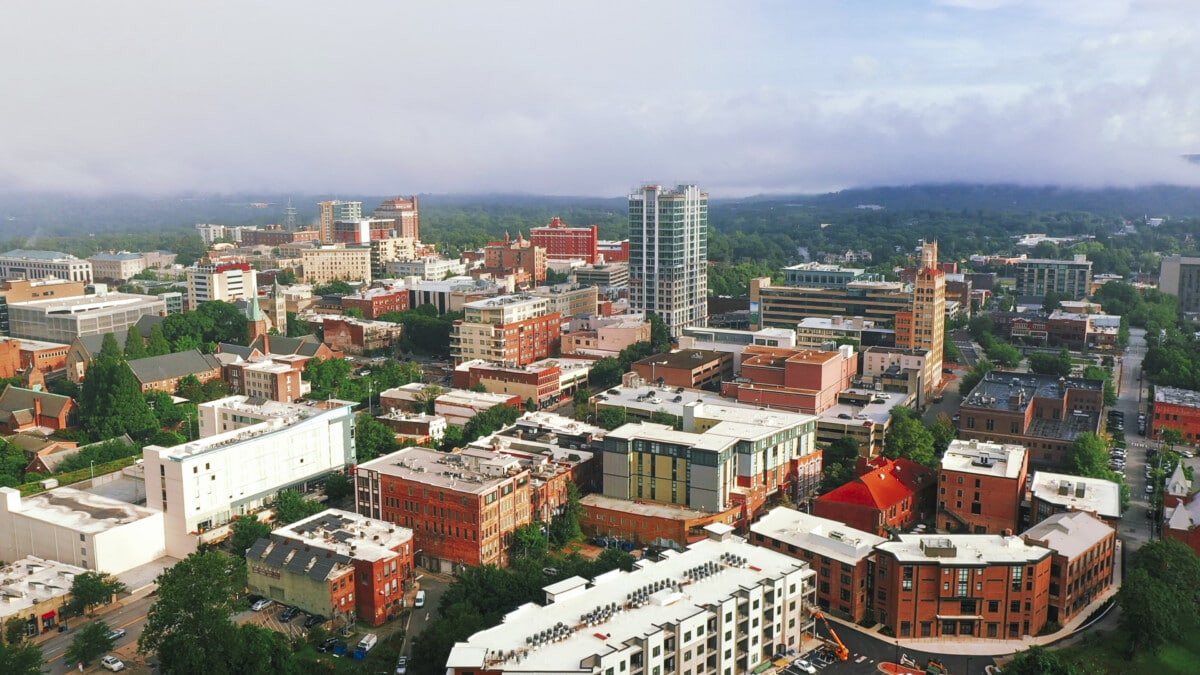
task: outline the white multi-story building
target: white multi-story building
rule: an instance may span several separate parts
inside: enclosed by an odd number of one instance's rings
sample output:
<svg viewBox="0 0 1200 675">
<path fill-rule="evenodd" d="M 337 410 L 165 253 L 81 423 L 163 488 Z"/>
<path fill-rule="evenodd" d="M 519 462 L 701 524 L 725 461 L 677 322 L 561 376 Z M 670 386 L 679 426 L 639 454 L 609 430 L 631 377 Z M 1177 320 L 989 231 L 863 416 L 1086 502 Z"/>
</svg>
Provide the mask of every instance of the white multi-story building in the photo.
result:
<svg viewBox="0 0 1200 675">
<path fill-rule="evenodd" d="M 389 276 L 398 277 L 417 277 L 429 281 L 440 281 L 450 276 L 466 275 L 467 267 L 462 261 L 439 258 L 420 258 L 415 260 L 395 260 L 384 263 L 384 268 Z"/>
<path fill-rule="evenodd" d="M 249 299 L 257 293 L 257 283 L 256 272 L 249 263 L 229 261 L 213 261 L 207 263 L 197 264 L 187 269 L 187 279 L 189 307 L 196 308 L 199 303 L 214 301 L 232 302 Z"/>
<path fill-rule="evenodd" d="M 86 569 L 118 574 L 161 558 L 164 554 L 164 513 L 76 489 L 64 487 L 23 498 L 18 490 L 3 486 L 0 490 L 0 560 L 14 560 L 31 555 Z"/>
<path fill-rule="evenodd" d="M 164 512 L 167 553 L 181 558 L 196 550 L 199 543 L 225 536 L 224 526 L 234 517 L 249 513 L 272 501 L 281 490 L 306 487 L 355 462 L 352 403 L 334 401 L 307 406 L 271 401 L 257 403 L 245 396 L 233 396 L 202 404 L 198 408 L 200 439 L 172 447 L 147 446 L 144 451 L 148 507 Z"/>
<path fill-rule="evenodd" d="M 51 277 L 73 281 L 91 282 L 93 278 L 92 262 L 65 253 L 54 251 L 14 249 L 0 255 L 0 279 L 37 279 Z"/>
<path fill-rule="evenodd" d="M 102 280 L 129 280 L 148 267 L 145 254 L 123 251 L 119 252 L 99 253 L 92 256 L 87 260 L 92 263 L 94 278 Z"/>
<path fill-rule="evenodd" d="M 166 304 L 162 297 L 109 292 L 109 293 L 13 303 L 8 306 L 10 336 L 69 344 L 77 337 L 125 332 L 143 316 L 166 316 Z"/>
<path fill-rule="evenodd" d="M 630 249 L 629 267 L 631 308 L 638 312 L 655 312 L 663 319 L 673 336 L 679 336 L 685 326 L 707 325 L 707 247 L 708 195 L 696 186 L 678 186 L 674 191 L 655 185 L 646 185 L 637 193 L 629 195 Z"/>
<path fill-rule="evenodd" d="M 714 523 L 706 528 L 708 538 L 694 543 L 681 553 L 668 552 L 660 562 L 638 561 L 633 572 L 613 571 L 590 580 L 575 576 L 546 587 L 546 606 L 529 603 L 509 613 L 500 626 L 484 630 L 455 645 L 446 664 L 447 675 L 464 675 L 468 672 L 513 673 L 570 673 L 612 675 L 640 673 L 709 673 L 720 674 L 747 673 L 771 661 L 771 655 L 800 651 L 803 632 L 811 630 L 815 573 L 802 561 L 750 544 L 732 534 L 732 527 Z"/>
</svg>

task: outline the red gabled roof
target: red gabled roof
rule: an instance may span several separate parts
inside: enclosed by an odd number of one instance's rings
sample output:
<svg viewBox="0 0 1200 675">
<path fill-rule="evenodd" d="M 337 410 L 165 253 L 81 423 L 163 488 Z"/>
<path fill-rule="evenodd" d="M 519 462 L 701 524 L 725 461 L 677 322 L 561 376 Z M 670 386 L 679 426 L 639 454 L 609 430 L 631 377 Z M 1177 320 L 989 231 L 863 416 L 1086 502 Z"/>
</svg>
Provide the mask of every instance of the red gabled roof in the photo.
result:
<svg viewBox="0 0 1200 675">
<path fill-rule="evenodd" d="M 886 463 L 872 462 L 873 468 L 852 481 L 817 498 L 820 500 L 875 508 L 881 510 L 886 510 L 915 495 L 922 485 L 928 485 L 932 482 L 927 478 L 921 480 L 920 476 L 930 474 L 931 470 L 907 460 L 886 461 Z"/>
</svg>

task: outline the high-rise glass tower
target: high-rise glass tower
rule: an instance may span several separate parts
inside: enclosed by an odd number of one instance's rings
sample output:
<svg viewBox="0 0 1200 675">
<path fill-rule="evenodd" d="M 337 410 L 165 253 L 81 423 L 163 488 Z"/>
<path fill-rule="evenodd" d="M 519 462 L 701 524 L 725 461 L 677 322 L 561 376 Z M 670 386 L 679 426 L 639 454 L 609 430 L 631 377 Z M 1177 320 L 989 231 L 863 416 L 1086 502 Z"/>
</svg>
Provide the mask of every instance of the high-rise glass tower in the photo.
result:
<svg viewBox="0 0 1200 675">
<path fill-rule="evenodd" d="M 655 185 L 647 185 L 629 196 L 630 242 L 630 304 L 633 311 L 654 312 L 664 320 L 672 336 L 679 336 L 685 326 L 702 326 L 707 324 L 707 251 L 708 195 L 695 185 L 681 185 L 672 190 Z"/>
</svg>

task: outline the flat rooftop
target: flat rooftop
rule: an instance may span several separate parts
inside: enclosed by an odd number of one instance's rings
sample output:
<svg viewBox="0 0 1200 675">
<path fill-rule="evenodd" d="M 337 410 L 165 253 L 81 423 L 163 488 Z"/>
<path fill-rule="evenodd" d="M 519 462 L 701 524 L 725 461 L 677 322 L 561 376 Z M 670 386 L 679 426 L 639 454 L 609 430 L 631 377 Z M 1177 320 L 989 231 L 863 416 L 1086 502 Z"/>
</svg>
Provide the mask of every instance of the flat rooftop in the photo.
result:
<svg viewBox="0 0 1200 675">
<path fill-rule="evenodd" d="M 900 563 L 936 563 L 945 567 L 978 567 L 993 564 L 1019 564 L 1038 561 L 1052 553 L 1048 548 L 1028 544 L 1019 537 L 985 534 L 944 535 L 940 534 L 925 535 L 899 534 L 894 540 L 878 545 L 875 550 L 892 554 Z"/>
<path fill-rule="evenodd" d="M 1161 386 L 1155 386 L 1155 402 L 1196 408 L 1200 408 L 1200 392 L 1173 387 Z"/>
<path fill-rule="evenodd" d="M 640 500 L 634 501 L 605 496 L 600 494 L 590 494 L 581 498 L 580 503 L 584 505 L 637 515 L 646 516 L 670 520 L 692 520 L 704 518 L 713 514 L 704 512 L 677 505 Z"/>
<path fill-rule="evenodd" d="M 158 515 L 158 511 L 67 487 L 62 487 L 20 499 L 19 513 L 27 517 L 87 534 L 96 534 L 147 518 Z"/>
<path fill-rule="evenodd" d="M 751 526 L 751 532 L 809 551 L 852 565 L 859 563 L 871 554 L 874 547 L 887 541 L 884 537 L 856 529 L 834 520 L 822 518 L 785 507 L 776 507 Z"/>
<path fill-rule="evenodd" d="M 1070 377 L 1061 379 L 1051 375 L 1041 375 L 1030 373 L 1006 371 L 994 371 L 989 374 L 963 399 L 962 406 L 1016 412 L 1024 411 L 1031 403 L 1034 398 L 1062 400 L 1070 389 L 1103 391 L 1104 380 Z"/>
<path fill-rule="evenodd" d="M 1039 471 L 1034 473 L 1030 485 L 1030 492 L 1034 498 L 1073 510 L 1093 512 L 1104 518 L 1116 519 L 1121 517 L 1120 499 L 1120 486 L 1115 482 L 1094 478 Z"/>
<path fill-rule="evenodd" d="M 729 358 L 728 352 L 711 350 L 691 349 L 685 349 L 674 352 L 654 355 L 638 361 L 633 364 L 647 366 L 653 363 L 661 367 L 677 369 L 691 370 L 711 362 Z"/>
<path fill-rule="evenodd" d="M 834 423 L 863 426 L 868 424 L 875 425 L 884 425 L 888 423 L 895 407 L 904 405 L 912 398 L 911 394 L 870 390 L 859 388 L 853 388 L 841 393 L 845 394 L 859 394 L 866 397 L 867 404 L 859 406 L 847 403 L 839 403 L 821 412 L 819 418 L 822 423 Z"/>
<path fill-rule="evenodd" d="M 798 425 L 817 421 L 817 417 L 809 414 L 770 409 L 757 408 L 735 403 L 723 398 L 724 403 L 711 403 L 700 401 L 689 404 L 695 419 L 710 421 L 725 422 L 777 429 L 788 428 Z"/>
<path fill-rule="evenodd" d="M 484 309 L 530 303 L 547 303 L 547 298 L 528 294 L 506 294 L 504 295 L 497 295 L 493 297 L 464 303 L 464 309 Z"/>
<path fill-rule="evenodd" d="M 694 402 L 731 407 L 740 407 L 752 410 L 756 407 L 742 404 L 726 399 L 715 393 L 696 389 L 685 389 L 679 393 L 675 388 L 654 386 L 643 384 L 635 387 L 620 385 L 599 394 L 605 396 L 607 400 L 595 400 L 600 407 L 617 407 L 640 411 L 649 414 L 656 411 L 661 411 L 682 418 L 684 406 Z M 637 399 L 647 393 L 654 393 L 652 398 Z"/>
<path fill-rule="evenodd" d="M 28 610 L 38 604 L 64 596 L 69 592 L 75 577 L 88 571 L 82 568 L 44 559 L 34 556 L 28 556 L 22 559 L 0 567 L 0 620 L 24 615 Z"/>
<path fill-rule="evenodd" d="M 122 306 L 163 302 L 158 296 L 140 295 L 112 292 L 101 295 L 90 295 L 45 299 L 10 304 L 10 306 L 34 309 L 39 309 L 57 314 L 76 314 Z"/>
<path fill-rule="evenodd" d="M 1022 537 L 1040 542 L 1070 560 L 1078 557 L 1115 532 L 1112 527 L 1087 513 L 1081 512 L 1066 512 L 1052 515 L 1038 523 L 1023 533 Z"/>
<path fill-rule="evenodd" d="M 522 471 L 519 459 L 499 452 L 477 448 L 469 448 L 457 453 L 445 453 L 425 448 L 409 447 L 359 465 L 358 471 L 368 470 L 414 482 L 457 492 L 480 495 L 487 493 L 506 480 L 515 472 Z"/>
<path fill-rule="evenodd" d="M 565 591 L 544 607 L 529 602 L 506 615 L 501 625 L 482 631 L 455 645 L 446 664 L 446 669 L 472 669 L 501 672 L 578 673 L 591 655 L 605 655 L 622 648 L 625 642 L 662 630 L 663 626 L 705 613 L 742 588 L 753 587 L 765 581 L 793 573 L 814 576 L 803 562 L 750 544 L 734 536 L 721 541 L 706 538 L 680 553 L 668 552 L 660 562 L 640 561 L 633 572 L 614 571 L 593 579 L 586 588 L 574 588 L 564 580 L 553 585 L 556 590 Z M 561 637 L 532 649 L 526 640 L 545 631 L 558 631 Z M 585 616 L 603 608 L 612 611 L 593 621 L 585 621 Z M 645 590 L 645 602 L 630 601 Z M 707 576 L 688 575 L 703 567 Z M 501 661 L 500 655 L 513 652 L 515 657 Z M 647 587 L 656 585 L 661 589 L 650 593 Z"/>
<path fill-rule="evenodd" d="M 1015 480 L 1019 477 L 1028 453 L 1025 447 L 1014 444 L 1002 444 L 973 440 L 962 440 L 956 439 L 951 441 L 942 458 L 941 470 L 998 477 Z"/>
<path fill-rule="evenodd" d="M 390 523 L 354 513 L 335 509 L 328 509 L 310 517 L 273 531 L 274 535 L 301 541 L 315 548 L 326 549 L 351 558 L 373 562 L 393 557 L 399 548 L 413 540 L 412 530 Z"/>
<path fill-rule="evenodd" d="M 488 392 L 480 392 L 464 390 L 453 390 L 438 396 L 435 400 L 437 404 L 452 405 L 471 407 L 484 405 L 492 406 L 505 404 L 514 397 L 508 394 L 500 394 Z"/>
</svg>

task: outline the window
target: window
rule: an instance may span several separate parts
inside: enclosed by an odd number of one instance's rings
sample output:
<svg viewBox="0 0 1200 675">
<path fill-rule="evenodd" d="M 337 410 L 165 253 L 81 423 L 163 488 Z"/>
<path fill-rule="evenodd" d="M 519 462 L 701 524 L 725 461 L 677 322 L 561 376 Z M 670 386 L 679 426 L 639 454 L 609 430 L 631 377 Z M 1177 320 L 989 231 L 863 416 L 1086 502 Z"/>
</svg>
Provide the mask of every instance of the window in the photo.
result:
<svg viewBox="0 0 1200 675">
<path fill-rule="evenodd" d="M 1012 582 L 1011 587 L 1013 591 L 1019 591 L 1021 590 L 1024 568 L 1019 566 L 1015 566 L 1011 568 Z"/>
<path fill-rule="evenodd" d="M 912 590 L 913 584 L 913 566 L 905 566 L 903 570 L 902 590 Z"/>
<path fill-rule="evenodd" d="M 926 622 L 921 622 L 921 637 L 927 637 L 931 636 L 932 622 L 924 621 Z"/>
</svg>

